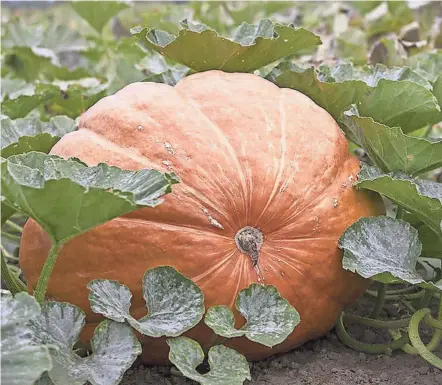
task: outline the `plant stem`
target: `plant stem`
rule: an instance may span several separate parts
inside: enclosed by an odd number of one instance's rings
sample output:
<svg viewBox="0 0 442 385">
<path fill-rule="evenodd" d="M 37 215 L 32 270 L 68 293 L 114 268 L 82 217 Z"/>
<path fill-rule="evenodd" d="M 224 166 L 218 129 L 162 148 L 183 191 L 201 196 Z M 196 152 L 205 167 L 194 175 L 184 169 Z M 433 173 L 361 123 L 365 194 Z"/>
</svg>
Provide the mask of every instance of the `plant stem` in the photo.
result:
<svg viewBox="0 0 442 385">
<path fill-rule="evenodd" d="M 376 302 L 374 307 L 369 317 L 370 318 L 378 318 L 383 308 L 385 303 L 386 291 L 386 284 L 382 283 L 381 283 L 377 293 Z"/>
<path fill-rule="evenodd" d="M 385 329 L 397 329 L 407 327 L 411 318 L 407 318 L 395 320 L 380 320 L 349 314 L 343 313 L 343 321 L 346 323 L 356 323 L 365 325 L 376 328 Z"/>
<path fill-rule="evenodd" d="M 15 230 L 20 233 L 24 232 L 23 231 L 23 227 L 17 224 L 10 220 L 8 220 L 6 221 L 6 225 L 7 225 Z"/>
<path fill-rule="evenodd" d="M 409 339 L 407 335 L 405 335 L 399 339 L 394 341 L 390 344 L 373 344 L 363 343 L 355 339 L 349 335 L 345 328 L 343 321 L 343 316 L 342 314 L 336 325 L 336 333 L 340 341 L 345 345 L 355 350 L 364 352 L 368 353 L 381 354 L 391 354 L 392 351 L 402 348 L 405 344 L 409 342 Z"/>
<path fill-rule="evenodd" d="M 421 357 L 434 366 L 442 370 L 442 359 L 433 354 L 422 341 L 419 334 L 419 325 L 422 320 L 426 317 L 431 314 L 431 310 L 427 308 L 418 310 L 411 318 L 409 329 L 409 338 L 411 343 Z M 437 344 L 439 343 L 440 338 L 438 335 L 438 339 Z M 438 334 L 439 329 L 435 334 Z"/>
<path fill-rule="evenodd" d="M 8 239 L 15 241 L 20 242 L 20 236 L 3 231 L 1 231 L 1 236 Z"/>
<path fill-rule="evenodd" d="M 26 285 L 18 278 L 11 272 L 7 264 L 3 253 L 0 253 L 2 255 L 0 256 L 1 262 L 1 277 L 4 282 L 13 295 L 23 291 L 27 291 Z"/>
<path fill-rule="evenodd" d="M 15 261 L 19 261 L 19 258 L 14 256 L 8 252 L 4 246 L 0 244 L 0 247 L 1 251 L 7 259 Z"/>
<path fill-rule="evenodd" d="M 433 297 L 433 293 L 429 290 L 425 290 L 425 294 L 424 295 L 421 299 L 419 303 L 419 307 L 422 308 L 428 307 L 428 306 L 430 302 L 432 297 Z"/>
<path fill-rule="evenodd" d="M 46 293 L 50 277 L 54 268 L 56 260 L 62 246 L 62 244 L 53 243 L 41 272 L 40 276 L 35 289 L 34 295 L 38 302 L 43 303 L 45 298 Z"/>
</svg>

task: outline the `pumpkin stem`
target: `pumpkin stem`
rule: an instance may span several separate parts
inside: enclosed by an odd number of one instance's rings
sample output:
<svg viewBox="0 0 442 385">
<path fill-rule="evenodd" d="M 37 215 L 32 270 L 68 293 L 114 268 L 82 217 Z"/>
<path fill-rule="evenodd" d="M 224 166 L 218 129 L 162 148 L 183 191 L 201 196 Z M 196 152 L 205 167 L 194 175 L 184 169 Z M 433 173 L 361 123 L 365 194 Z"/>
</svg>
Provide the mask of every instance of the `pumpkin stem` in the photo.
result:
<svg viewBox="0 0 442 385">
<path fill-rule="evenodd" d="M 253 227 L 246 226 L 238 231 L 235 236 L 235 242 L 239 251 L 246 254 L 250 256 L 252 260 L 253 267 L 257 266 L 259 258 L 259 251 L 263 243 L 263 235 L 260 230 Z"/>
</svg>

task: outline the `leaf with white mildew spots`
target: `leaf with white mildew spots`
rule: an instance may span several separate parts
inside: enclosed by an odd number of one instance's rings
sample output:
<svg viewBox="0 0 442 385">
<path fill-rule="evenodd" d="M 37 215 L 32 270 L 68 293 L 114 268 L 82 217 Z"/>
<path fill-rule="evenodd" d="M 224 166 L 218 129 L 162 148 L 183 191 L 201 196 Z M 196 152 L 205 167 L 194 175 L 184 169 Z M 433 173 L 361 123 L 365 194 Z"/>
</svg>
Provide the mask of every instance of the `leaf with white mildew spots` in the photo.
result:
<svg viewBox="0 0 442 385">
<path fill-rule="evenodd" d="M 214 306 L 209 309 L 203 321 L 219 335 L 228 338 L 245 336 L 252 341 L 271 347 L 283 342 L 292 332 L 300 321 L 299 315 L 295 308 L 286 300 L 282 298 L 275 287 L 270 285 L 266 286 L 258 284 L 252 284 L 247 288 L 240 291 L 237 297 L 235 304 L 236 309 L 246 318 L 247 322 L 241 329 L 235 329 L 234 323 L 235 319 L 232 310 L 225 306 Z"/>
<path fill-rule="evenodd" d="M 147 271 L 143 278 L 143 294 L 148 310 L 148 315 L 137 320 L 130 315 L 130 302 L 132 295 L 128 287 L 116 281 L 101 279 L 91 281 L 88 286 L 90 293 L 89 297 L 92 310 L 113 320 L 119 322 L 127 321 L 133 328 L 144 335 L 155 337 L 165 336 L 176 337 L 198 324 L 202 318 L 205 310 L 203 293 L 191 280 L 183 276 L 173 268 L 168 266 L 162 266 Z"/>
<path fill-rule="evenodd" d="M 242 385 L 246 379 L 251 380 L 250 369 L 245 357 L 233 350 L 222 345 L 216 345 L 209 350 L 208 357 L 208 362 L 210 366 L 210 372 L 201 375 L 196 369 L 204 360 L 204 353 L 199 344 L 195 341 L 186 337 L 179 337 L 166 340 L 170 348 L 169 357 L 170 361 L 180 370 L 183 375 L 203 385 Z"/>
</svg>

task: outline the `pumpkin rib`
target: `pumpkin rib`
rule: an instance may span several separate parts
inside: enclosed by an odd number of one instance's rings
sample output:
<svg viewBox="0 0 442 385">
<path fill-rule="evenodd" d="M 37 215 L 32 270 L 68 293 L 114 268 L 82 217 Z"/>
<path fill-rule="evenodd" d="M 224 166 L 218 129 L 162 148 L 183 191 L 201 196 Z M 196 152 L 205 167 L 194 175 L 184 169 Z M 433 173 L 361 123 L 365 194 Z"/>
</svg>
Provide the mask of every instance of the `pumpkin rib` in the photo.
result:
<svg viewBox="0 0 442 385">
<path fill-rule="evenodd" d="M 295 220 L 313 206 L 315 206 L 322 202 L 331 185 L 333 185 L 340 176 L 341 176 L 342 172 L 341 170 L 338 170 L 334 176 L 333 179 L 329 185 L 325 185 L 322 191 L 313 199 L 298 211 L 296 211 L 290 216 L 285 219 L 285 221 L 281 222 L 279 227 L 273 231 L 283 230 L 290 222 L 296 221 Z M 296 202 L 294 202 L 293 205 L 288 208 L 281 216 L 283 218 L 285 213 L 291 209 L 292 209 Z M 275 216 L 269 218 L 268 222 L 270 222 Z M 344 164 L 343 168 L 346 166 Z M 351 159 L 349 158 L 347 161 Z"/>
<path fill-rule="evenodd" d="M 167 228 L 168 227 L 182 229 L 186 231 L 194 232 L 199 234 L 203 233 L 206 235 L 210 234 L 210 236 L 213 236 L 231 240 L 231 237 L 214 232 L 209 230 L 211 228 L 195 227 L 197 226 L 179 224 L 175 224 L 161 221 L 162 220 L 154 220 L 156 221 L 145 219 L 146 218 L 141 218 L 122 216 L 112 220 L 119 222 L 120 221 L 141 222 L 149 224 L 157 224 L 161 227 Z"/>
<path fill-rule="evenodd" d="M 280 123 L 279 125 L 281 128 L 281 153 L 278 171 L 275 181 L 273 185 L 272 191 L 261 213 L 258 218 L 255 222 L 254 226 L 256 226 L 264 215 L 274 198 L 277 191 L 278 191 L 280 182 L 284 171 L 287 153 L 287 146 L 286 123 L 286 117 L 284 105 L 283 100 L 284 93 L 280 91 L 279 110 Z"/>
<path fill-rule="evenodd" d="M 157 169 L 158 165 L 150 161 L 147 157 L 142 154 L 138 154 L 137 151 L 131 148 L 123 147 L 106 137 L 99 135 L 83 125 L 84 126 L 80 126 L 81 131 L 86 131 L 92 134 L 93 138 L 99 143 L 108 143 L 112 145 L 114 149 L 118 149 L 119 153 L 142 164 L 144 166 L 153 169 Z M 223 217 L 223 223 L 228 223 L 230 228 L 234 228 L 234 226 L 226 213 L 221 212 L 213 202 L 202 193 L 182 180 L 179 184 L 192 194 L 196 198 L 194 201 L 197 208 L 201 209 L 203 203 L 208 206 L 219 215 Z M 79 131 L 71 133 L 72 135 Z M 142 220 L 145 218 L 138 218 Z"/>
<path fill-rule="evenodd" d="M 226 145 L 232 160 L 236 166 L 239 173 L 241 186 L 243 188 L 243 192 L 242 196 L 245 209 L 246 219 L 248 216 L 248 212 L 252 202 L 247 202 L 245 196 L 246 198 L 247 184 L 245 174 L 237 155 L 235 150 L 232 145 L 230 141 L 220 127 L 213 122 L 202 110 L 199 105 L 196 101 L 188 97 L 186 94 L 182 93 L 178 87 L 174 87 L 177 91 L 183 98 L 191 106 L 200 113 L 205 120 L 209 122 L 208 126 L 216 133 L 217 137 L 221 138 L 223 143 Z M 235 208 L 235 212 L 238 213 L 240 212 L 236 205 L 235 199 L 231 199 L 230 201 Z M 222 192 L 225 188 L 219 183 L 218 187 Z"/>
</svg>

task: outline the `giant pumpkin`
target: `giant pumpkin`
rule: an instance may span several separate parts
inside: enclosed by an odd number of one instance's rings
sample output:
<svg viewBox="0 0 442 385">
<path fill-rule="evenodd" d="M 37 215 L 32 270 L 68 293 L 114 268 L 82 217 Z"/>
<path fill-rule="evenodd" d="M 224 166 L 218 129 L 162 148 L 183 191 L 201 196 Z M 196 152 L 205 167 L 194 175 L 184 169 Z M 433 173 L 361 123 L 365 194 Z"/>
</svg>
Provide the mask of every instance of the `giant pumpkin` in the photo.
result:
<svg viewBox="0 0 442 385">
<path fill-rule="evenodd" d="M 358 276 L 343 270 L 337 242 L 344 230 L 361 217 L 380 213 L 378 200 L 352 187 L 360 168 L 358 160 L 349 154 L 346 139 L 334 119 L 305 95 L 290 89 L 281 89 L 270 82 L 252 74 L 209 71 L 192 75 L 180 81 L 175 87 L 153 83 L 134 83 L 99 101 L 81 117 L 78 131 L 65 135 L 51 152 L 64 157 L 78 157 L 91 166 L 103 162 L 126 169 L 153 168 L 176 172 L 182 180 L 159 207 L 138 210 L 104 224 L 69 241 L 62 249 L 48 287 L 47 297 L 76 304 L 87 312 L 88 327 L 85 338 L 102 318 L 89 309 L 87 283 L 93 279 L 102 278 L 117 280 L 129 287 L 134 295 L 131 309 L 134 316 L 141 317 L 146 311 L 141 291 L 141 280 L 146 269 L 169 264 L 195 282 L 204 292 L 206 308 L 219 304 L 233 307 L 237 292 L 255 282 L 273 285 L 300 313 L 301 321 L 287 340 L 271 349 L 242 338 L 222 342 L 235 348 L 252 360 L 288 350 L 324 334 L 332 327 L 343 308 L 361 295 L 369 283 Z M 31 291 L 35 285 L 50 247 L 49 237 L 32 219 L 26 223 L 21 243 L 20 262 Z M 164 338 L 154 339 L 138 336 L 145 344 L 143 358 L 146 363 L 167 363 L 168 348 Z M 186 333 L 207 348 L 220 340 L 202 323 Z M 237 327 L 245 322 L 237 312 Z"/>
</svg>

